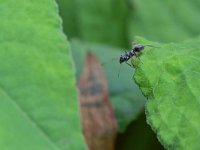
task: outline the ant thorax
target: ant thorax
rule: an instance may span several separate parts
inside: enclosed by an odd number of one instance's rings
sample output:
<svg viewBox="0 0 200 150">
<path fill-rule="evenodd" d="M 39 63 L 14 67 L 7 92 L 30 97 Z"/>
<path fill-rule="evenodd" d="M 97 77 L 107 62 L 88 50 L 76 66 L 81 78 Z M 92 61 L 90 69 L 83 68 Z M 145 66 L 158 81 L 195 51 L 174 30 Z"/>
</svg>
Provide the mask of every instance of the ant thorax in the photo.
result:
<svg viewBox="0 0 200 150">
<path fill-rule="evenodd" d="M 120 64 L 124 62 L 126 62 L 131 58 L 134 56 L 138 57 L 137 56 L 137 54 L 141 52 L 145 47 L 144 45 L 136 45 L 132 50 L 128 51 L 126 51 L 124 55 L 121 55 L 119 60 Z"/>
</svg>

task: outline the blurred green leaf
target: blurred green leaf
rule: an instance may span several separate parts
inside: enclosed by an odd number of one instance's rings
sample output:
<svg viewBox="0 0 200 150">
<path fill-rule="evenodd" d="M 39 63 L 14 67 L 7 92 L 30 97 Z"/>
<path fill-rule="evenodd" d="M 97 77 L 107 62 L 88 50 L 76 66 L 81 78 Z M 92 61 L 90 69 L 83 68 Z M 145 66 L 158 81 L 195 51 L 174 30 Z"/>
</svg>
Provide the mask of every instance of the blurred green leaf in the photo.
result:
<svg viewBox="0 0 200 150">
<path fill-rule="evenodd" d="M 62 18 L 63 22 L 63 29 L 65 33 L 66 33 L 69 38 L 78 37 L 79 37 L 79 22 L 77 16 L 78 18 L 78 14 L 79 10 L 77 8 L 76 4 L 77 4 L 76 0 L 56 0 L 58 4 L 59 8 L 59 13 Z"/>
<path fill-rule="evenodd" d="M 132 42 L 136 35 L 142 36 L 155 41 L 166 42 L 172 42 L 181 41 L 190 38 L 198 36 L 200 33 L 200 8 L 200 0 L 179 0 L 175 2 L 174 0 L 167 0 L 163 1 L 155 0 L 150 1 L 146 0 L 114 0 L 116 1 L 108 0 L 95 1 L 93 0 L 67 0 L 63 1 L 61 0 L 57 0 L 59 4 L 60 8 L 60 13 L 64 21 L 63 27 L 65 32 L 70 38 L 75 37 L 85 41 L 95 42 L 108 44 L 123 47 L 128 47 L 130 42 Z"/>
<path fill-rule="evenodd" d="M 130 125 L 129 125 L 124 133 L 118 135 L 117 141 L 116 144 L 116 150 L 162 150 L 164 149 L 157 139 L 156 134 L 151 130 L 150 126 L 146 124 L 146 118 L 144 110 L 135 122 L 134 120 Z"/>
<path fill-rule="evenodd" d="M 127 17 L 128 13 L 127 8 L 126 1 L 122 0 L 100 0 L 102 1 L 96 0 L 67 0 L 63 1 L 61 0 L 57 0 L 59 5 L 60 10 L 60 14 L 64 20 L 62 21 L 64 22 L 63 27 L 65 32 L 70 38 L 75 37 L 85 41 L 102 43 L 107 44 L 123 47 L 127 47 L 128 43 L 128 39 L 127 34 L 128 36 L 127 25 Z"/>
<path fill-rule="evenodd" d="M 200 122 L 200 95 L 199 91 L 200 83 L 200 69 L 199 65 L 200 49 L 200 38 L 197 39 L 177 44 L 160 44 L 158 48 L 146 48 L 140 58 L 143 63 L 140 63 L 135 73 L 134 78 L 138 84 L 143 93 L 148 99 L 146 107 L 146 111 L 148 123 L 152 126 L 153 130 L 157 133 L 159 139 L 162 143 L 167 149 L 187 149 L 194 150 L 199 149 L 200 145 L 200 130 L 199 126 Z M 158 45 L 158 44 L 149 42 L 144 40 L 145 39 L 140 39 L 140 42 L 149 44 Z"/>
<path fill-rule="evenodd" d="M 108 85 L 112 104 L 115 110 L 116 115 L 119 126 L 119 131 L 124 131 L 124 130 L 129 123 L 136 118 L 143 108 L 144 107 L 145 99 L 137 87 L 132 80 L 132 75 L 134 71 L 134 69 L 125 64 L 121 65 L 121 70 L 119 78 L 118 77 L 118 76 L 120 65 L 118 61 L 119 57 L 122 53 L 120 49 L 104 45 L 98 44 L 94 44 L 82 42 L 78 40 L 72 40 L 71 43 L 72 50 L 73 56 L 76 66 L 77 71 L 76 73 L 77 79 L 79 79 L 81 70 L 82 70 L 87 50 L 93 52 L 104 65 L 105 73 L 108 80 Z M 112 60 L 115 59 L 114 61 Z"/>
<path fill-rule="evenodd" d="M 176 0 L 178 1 L 170 0 L 161 1 L 159 0 L 130 0 L 131 4 L 135 7 L 130 13 L 131 20 L 129 28 L 130 37 L 131 41 L 135 35 L 137 35 L 145 37 L 154 41 L 169 42 L 181 41 L 189 38 L 198 36 L 200 33 L 200 8 L 199 10 L 200 4 L 200 0 Z"/>
<path fill-rule="evenodd" d="M 56 5 L 54 1 L 44 0 L 37 1 L 23 0 L 15 2 L 12 0 L 2 0 L 0 3 L 0 16 L 1 20 L 0 25 L 1 32 L 0 39 L 0 95 L 0 145 L 1 150 L 60 150 L 64 150 L 68 149 L 79 150 L 85 147 L 81 133 L 79 119 L 78 104 L 76 95 L 74 73 L 71 58 L 69 54 L 69 47 L 65 37 L 61 30 L 61 24 Z"/>
</svg>

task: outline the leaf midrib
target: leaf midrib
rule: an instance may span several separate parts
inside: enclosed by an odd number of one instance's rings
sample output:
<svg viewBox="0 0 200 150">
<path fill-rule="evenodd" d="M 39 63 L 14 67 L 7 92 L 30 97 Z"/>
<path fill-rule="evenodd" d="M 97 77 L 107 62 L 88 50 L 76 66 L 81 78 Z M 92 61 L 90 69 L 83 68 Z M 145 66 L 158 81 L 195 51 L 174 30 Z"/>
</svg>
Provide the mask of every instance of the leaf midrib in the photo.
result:
<svg viewBox="0 0 200 150">
<path fill-rule="evenodd" d="M 55 148 L 55 150 L 60 150 L 60 148 L 53 142 L 51 138 L 50 139 L 46 132 L 44 132 L 44 131 L 30 116 L 29 114 L 28 116 L 28 113 L 24 111 L 22 107 L 13 99 L 15 98 L 11 98 L 13 97 L 7 92 L 6 91 L 3 87 L 2 89 L 2 84 L 0 84 L 0 90 L 9 98 L 10 102 L 11 103 L 14 105 L 19 112 L 20 113 L 28 120 L 33 127 L 35 127 L 38 132 Z"/>
</svg>

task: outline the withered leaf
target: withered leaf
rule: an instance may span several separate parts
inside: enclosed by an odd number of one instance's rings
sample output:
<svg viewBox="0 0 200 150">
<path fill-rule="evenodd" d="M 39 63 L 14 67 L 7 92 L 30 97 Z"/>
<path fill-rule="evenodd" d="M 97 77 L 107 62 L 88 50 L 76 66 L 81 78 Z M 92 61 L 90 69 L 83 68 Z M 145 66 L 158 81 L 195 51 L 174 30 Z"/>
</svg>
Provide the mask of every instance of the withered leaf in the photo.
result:
<svg viewBox="0 0 200 150">
<path fill-rule="evenodd" d="M 115 116 L 110 102 L 109 101 L 109 97 L 107 84 L 103 70 L 100 64 L 97 59 L 93 54 L 89 53 L 88 52 L 86 59 L 83 71 L 81 75 L 80 80 L 78 85 L 79 89 L 79 94 L 81 114 L 81 119 L 82 127 L 86 142 L 90 150 L 114 150 L 114 146 L 117 130 L 117 126 Z"/>
</svg>

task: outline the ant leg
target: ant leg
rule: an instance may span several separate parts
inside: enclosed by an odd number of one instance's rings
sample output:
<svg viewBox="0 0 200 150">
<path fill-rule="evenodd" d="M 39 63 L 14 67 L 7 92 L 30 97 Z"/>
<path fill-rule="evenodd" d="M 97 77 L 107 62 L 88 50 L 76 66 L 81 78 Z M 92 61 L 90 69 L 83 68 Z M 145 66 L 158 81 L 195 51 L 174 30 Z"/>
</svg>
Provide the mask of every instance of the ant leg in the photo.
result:
<svg viewBox="0 0 200 150">
<path fill-rule="evenodd" d="M 131 66 L 133 68 L 137 68 L 137 66 L 133 64 Z M 144 64 L 143 63 L 143 61 L 142 63 L 139 57 L 135 57 L 139 59 L 140 63 Z M 131 57 L 131 62 L 134 61 L 133 57 L 132 59 Z M 128 65 L 130 66 L 130 64 Z"/>
<path fill-rule="evenodd" d="M 136 56 L 136 59 L 137 57 L 142 64 L 143 64 L 143 61 L 142 63 L 140 57 Z M 132 58 L 132 60 L 133 60 L 133 59 Z"/>
<path fill-rule="evenodd" d="M 135 57 L 139 59 L 140 61 L 140 59 L 135 51 L 133 51 Z M 133 60 L 133 58 L 130 59 Z"/>
<path fill-rule="evenodd" d="M 137 59 L 138 57 L 139 61 L 140 59 L 135 51 L 133 51 L 134 54 Z M 131 61 L 133 61 L 133 58 L 131 58 Z"/>
<path fill-rule="evenodd" d="M 130 67 L 134 68 L 130 63 L 126 62 L 126 65 L 127 63 Z"/>
<path fill-rule="evenodd" d="M 118 72 L 118 79 L 119 77 L 120 72 L 121 70 L 121 66 L 122 66 L 121 64 Z"/>
<path fill-rule="evenodd" d="M 133 51 L 134 55 L 139 59 L 140 59 L 136 53 L 137 52 Z"/>
<path fill-rule="evenodd" d="M 136 67 L 133 63 L 132 65 L 127 62 L 126 63 L 133 68 L 137 68 Z M 133 58 L 131 58 L 131 63 L 133 60 Z"/>
</svg>

